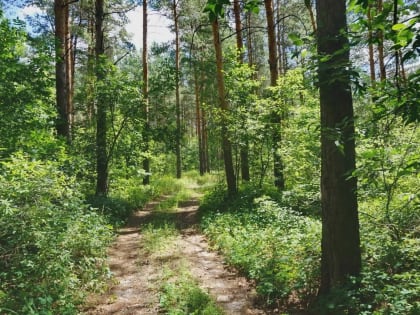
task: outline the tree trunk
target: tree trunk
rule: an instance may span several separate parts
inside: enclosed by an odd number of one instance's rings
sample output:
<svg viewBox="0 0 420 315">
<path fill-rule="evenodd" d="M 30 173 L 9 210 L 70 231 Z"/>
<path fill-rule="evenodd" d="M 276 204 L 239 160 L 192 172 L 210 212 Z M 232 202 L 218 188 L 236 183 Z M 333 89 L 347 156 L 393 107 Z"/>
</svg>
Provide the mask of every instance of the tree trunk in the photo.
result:
<svg viewBox="0 0 420 315">
<path fill-rule="evenodd" d="M 97 179 L 96 194 L 99 195 L 106 196 L 108 192 L 108 167 L 107 144 L 107 113 L 106 106 L 102 91 L 98 91 L 96 104 L 97 108 L 96 123 L 96 148 L 97 170 Z M 104 0 L 96 0 L 95 5 L 95 46 L 96 68 L 96 79 L 98 84 L 105 79 L 104 62 L 105 55 L 103 26 L 104 12 Z"/>
<path fill-rule="evenodd" d="M 285 73 L 282 61 L 282 39 L 281 41 L 282 26 L 280 22 L 281 16 L 281 12 L 280 7 L 281 9 L 281 0 L 277 0 L 276 3 L 277 8 L 276 13 L 277 22 L 276 27 L 277 43 L 276 41 L 277 46 L 278 62 L 279 75 L 284 74 L 286 74 Z"/>
<path fill-rule="evenodd" d="M 251 27 L 252 23 L 251 21 L 252 13 L 247 11 L 246 16 L 247 36 L 247 49 L 248 63 L 251 67 L 254 66 L 254 60 L 253 56 L 254 52 L 252 41 L 252 36 Z"/>
<path fill-rule="evenodd" d="M 66 43 L 68 11 L 68 7 L 64 0 L 55 0 L 54 3 L 55 27 L 55 51 L 56 55 L 55 62 L 56 84 L 56 105 L 58 113 L 56 124 L 57 135 L 65 138 L 70 143 L 70 127 L 68 119 L 68 94 L 67 75 L 68 71 L 66 61 Z"/>
<path fill-rule="evenodd" d="M 148 27 L 148 4 L 147 0 L 143 0 L 143 47 L 142 56 L 143 78 L 143 87 L 144 115 L 145 123 L 143 135 L 144 145 L 144 149 L 146 156 L 143 160 L 143 168 L 146 174 L 143 179 L 143 185 L 148 185 L 150 182 L 150 160 L 148 156 L 149 146 L 150 123 L 149 110 L 149 100 L 148 77 L 148 47 L 147 43 Z"/>
<path fill-rule="evenodd" d="M 202 137 L 203 149 L 203 164 L 205 172 L 210 173 L 209 151 L 208 146 L 208 135 L 207 126 L 206 113 L 203 109 L 202 111 L 202 131 L 203 139 Z"/>
<path fill-rule="evenodd" d="M 316 32 L 316 28 L 317 30 L 316 23 L 314 13 L 313 14 L 312 1 L 310 0 L 305 0 L 305 5 L 309 13 L 312 27 L 312 30 L 315 35 Z"/>
<path fill-rule="evenodd" d="M 369 57 L 370 73 L 370 77 L 372 86 L 374 86 L 376 81 L 375 65 L 374 58 L 373 40 L 372 27 L 372 16 L 371 14 L 372 6 L 373 5 L 369 4 L 367 9 L 368 29 L 368 41 Z"/>
<path fill-rule="evenodd" d="M 238 62 L 243 65 L 244 53 L 243 48 L 242 27 L 241 18 L 240 5 L 239 0 L 234 0 L 233 5 L 235 20 L 236 41 L 238 52 Z M 249 153 L 248 144 L 246 140 L 245 143 L 240 146 L 241 177 L 243 181 L 250 181 L 249 162 Z"/>
<path fill-rule="evenodd" d="M 386 71 L 384 57 L 384 38 L 383 31 L 379 29 L 377 30 L 378 42 L 378 57 L 380 73 L 380 77 L 381 81 L 387 80 L 386 79 Z M 378 10 L 378 14 L 380 14 L 383 10 L 383 2 L 382 0 L 378 0 L 377 5 Z"/>
<path fill-rule="evenodd" d="M 198 149 L 199 165 L 199 169 L 200 175 L 204 175 L 205 171 L 204 160 L 203 139 L 202 124 L 201 114 L 200 97 L 200 91 L 198 79 L 198 71 L 196 66 L 194 64 L 194 88 L 195 94 L 196 116 L 196 134 L 198 141 Z"/>
<path fill-rule="evenodd" d="M 89 127 L 93 126 L 94 121 L 95 103 L 95 78 L 94 80 L 95 74 L 95 18 L 90 12 L 88 15 L 88 30 L 89 38 L 87 50 L 87 75 L 86 92 L 87 114 L 87 126 Z"/>
<path fill-rule="evenodd" d="M 71 32 L 71 28 L 70 9 L 67 3 L 65 13 L 65 21 L 66 19 L 65 28 L 65 35 L 66 43 L 65 41 L 66 51 L 65 55 L 66 63 L 66 89 L 67 93 L 66 112 L 66 117 L 68 125 L 68 134 L 67 139 L 70 144 L 72 140 L 73 114 L 74 110 L 73 106 L 74 82 L 74 55 L 75 53 L 73 47 L 73 37 Z"/>
<path fill-rule="evenodd" d="M 272 133 L 273 147 L 273 162 L 274 184 L 279 190 L 283 190 L 285 186 L 283 171 L 283 164 L 280 152 L 281 138 L 281 115 L 278 110 L 273 110 L 271 114 L 271 119 L 273 134 Z M 276 86 L 278 77 L 277 56 L 276 38 L 273 7 L 273 0 L 264 0 L 265 10 L 266 10 L 267 28 L 268 42 L 270 77 L 270 86 Z"/>
<path fill-rule="evenodd" d="M 179 29 L 178 24 L 177 1 L 173 0 L 174 29 L 175 33 L 175 81 L 176 103 L 176 177 L 181 179 L 182 173 L 181 148 L 181 140 L 182 136 L 181 123 L 181 117 L 180 94 L 180 82 L 179 78 L 180 64 L 180 60 Z"/>
<path fill-rule="evenodd" d="M 329 56 L 328 61 L 320 62 L 318 69 L 321 111 L 321 191 L 322 213 L 322 244 L 321 283 L 320 294 L 329 293 L 333 288 L 344 284 L 348 276 L 358 276 L 361 268 L 361 261 L 357 196 L 357 179 L 351 175 L 355 168 L 355 140 L 353 108 L 349 74 L 347 70 L 349 63 L 349 45 L 348 38 L 344 33 L 347 29 L 345 0 L 318 0 L 317 5 L 317 39 L 319 56 Z M 338 79 L 333 79 L 334 74 Z"/>
<path fill-rule="evenodd" d="M 226 97 L 224 82 L 222 53 L 222 49 L 219 30 L 219 25 L 218 18 L 215 18 L 212 22 L 212 28 L 214 44 L 216 56 L 217 83 L 219 103 L 220 104 L 222 119 L 222 144 L 223 156 L 225 168 L 225 173 L 227 182 L 228 194 L 233 195 L 237 193 L 236 180 L 233 163 L 232 152 L 232 146 L 228 134 L 227 121 L 226 116 L 229 110 L 229 106 Z"/>
</svg>

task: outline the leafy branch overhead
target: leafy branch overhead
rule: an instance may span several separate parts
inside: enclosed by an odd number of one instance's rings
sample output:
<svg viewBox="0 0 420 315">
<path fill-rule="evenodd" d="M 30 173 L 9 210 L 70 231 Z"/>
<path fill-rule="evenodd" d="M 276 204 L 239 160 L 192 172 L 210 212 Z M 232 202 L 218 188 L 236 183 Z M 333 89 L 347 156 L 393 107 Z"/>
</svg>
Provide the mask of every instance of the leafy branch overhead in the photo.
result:
<svg viewBox="0 0 420 315">
<path fill-rule="evenodd" d="M 225 10 L 224 6 L 226 5 L 230 5 L 230 1 L 228 0 L 208 0 L 203 12 L 208 14 L 210 21 L 214 21 L 216 18 L 221 17 L 223 18 L 225 15 Z M 250 0 L 245 2 L 244 9 L 247 12 L 251 12 L 257 14 L 259 13 L 259 7 L 262 3 L 261 1 L 257 0 Z"/>
</svg>

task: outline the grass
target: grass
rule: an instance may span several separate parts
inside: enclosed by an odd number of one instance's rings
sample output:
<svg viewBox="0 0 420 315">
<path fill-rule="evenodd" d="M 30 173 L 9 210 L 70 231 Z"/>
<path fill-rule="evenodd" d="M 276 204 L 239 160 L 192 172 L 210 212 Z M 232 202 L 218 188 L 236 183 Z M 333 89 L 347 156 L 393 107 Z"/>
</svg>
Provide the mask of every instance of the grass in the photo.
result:
<svg viewBox="0 0 420 315">
<path fill-rule="evenodd" d="M 167 222 L 167 220 L 163 219 L 159 219 L 151 223 L 146 224 L 142 229 L 142 237 L 141 241 L 143 250 L 144 250 L 148 253 L 155 253 L 163 251 L 169 248 L 173 243 L 176 238 L 179 234 L 179 231 L 175 228 L 175 224 Z"/>
<path fill-rule="evenodd" d="M 156 207 L 149 222 L 141 227 L 142 233 L 142 237 L 141 241 L 142 249 L 141 255 L 148 255 L 153 259 L 160 262 L 164 271 L 160 282 L 159 293 L 161 310 L 166 314 L 173 315 L 187 315 L 191 314 L 202 315 L 224 315 L 223 311 L 205 291 L 201 289 L 197 282 L 188 271 L 187 263 L 183 260 L 179 249 L 176 245 L 176 241 L 180 234 L 173 221 L 175 212 L 180 202 L 184 202 L 196 197 L 201 193 L 202 185 L 209 186 L 213 185 L 216 177 L 208 175 L 204 177 L 200 177 L 197 172 L 189 172 L 181 179 L 175 179 L 167 177 L 160 178 L 155 184 L 156 190 L 162 195 L 166 196 Z M 170 260 L 166 259 L 168 252 L 170 253 Z"/>
<path fill-rule="evenodd" d="M 182 266 L 175 269 L 166 268 L 164 273 L 162 286 L 160 288 L 160 305 L 165 314 L 174 315 L 188 315 L 192 314 L 201 315 L 221 315 L 225 314 L 223 311 L 207 293 L 202 289 L 201 289 L 196 281 L 187 270 L 186 266 Z"/>
</svg>

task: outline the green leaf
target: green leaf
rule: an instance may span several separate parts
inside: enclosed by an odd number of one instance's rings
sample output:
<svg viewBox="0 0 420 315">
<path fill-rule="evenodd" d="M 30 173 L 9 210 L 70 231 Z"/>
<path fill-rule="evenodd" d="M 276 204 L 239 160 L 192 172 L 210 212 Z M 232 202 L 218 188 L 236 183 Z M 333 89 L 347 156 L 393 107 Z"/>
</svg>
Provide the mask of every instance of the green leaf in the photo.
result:
<svg viewBox="0 0 420 315">
<path fill-rule="evenodd" d="M 395 24 L 392 26 L 392 30 L 397 31 L 399 31 L 407 27 L 406 26 L 406 25 L 402 23 L 397 23 L 399 24 Z"/>
<path fill-rule="evenodd" d="M 302 46 L 304 43 L 300 36 L 298 35 L 300 34 L 294 33 L 290 33 L 289 35 L 289 39 L 292 41 L 295 46 Z"/>
<path fill-rule="evenodd" d="M 259 6 L 262 4 L 261 1 L 257 0 L 248 0 L 250 1 L 246 1 L 244 8 L 245 11 L 247 12 L 251 12 L 255 14 L 258 14 L 260 10 Z"/>
</svg>

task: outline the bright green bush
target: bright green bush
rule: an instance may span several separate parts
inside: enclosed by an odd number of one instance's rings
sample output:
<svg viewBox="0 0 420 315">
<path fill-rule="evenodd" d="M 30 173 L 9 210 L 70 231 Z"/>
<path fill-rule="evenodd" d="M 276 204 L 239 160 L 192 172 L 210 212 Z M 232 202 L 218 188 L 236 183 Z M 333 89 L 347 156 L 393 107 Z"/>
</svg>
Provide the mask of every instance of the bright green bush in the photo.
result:
<svg viewBox="0 0 420 315">
<path fill-rule="evenodd" d="M 86 206 L 74 180 L 60 171 L 55 163 L 31 161 L 20 154 L 3 163 L 0 168 L 0 258 L 0 313 L 35 314 L 77 314 L 77 305 L 82 302 L 86 292 L 99 289 L 103 280 L 108 274 L 105 259 L 105 250 L 112 238 L 112 229 L 101 216 Z"/>
<path fill-rule="evenodd" d="M 298 296 L 303 302 L 307 302 L 313 296 L 317 289 L 319 280 L 318 269 L 320 257 L 320 222 L 301 215 L 297 212 L 283 206 L 266 196 L 250 198 L 250 195 L 240 194 L 235 202 L 231 202 L 227 207 L 220 198 L 219 208 L 213 197 L 206 199 L 214 208 L 222 211 L 207 212 L 203 217 L 202 226 L 215 248 L 221 251 L 225 256 L 227 261 L 256 281 L 258 293 L 270 303 L 280 299 L 286 301 L 292 295 Z M 202 209 L 208 209 L 209 204 L 205 201 Z"/>
</svg>

